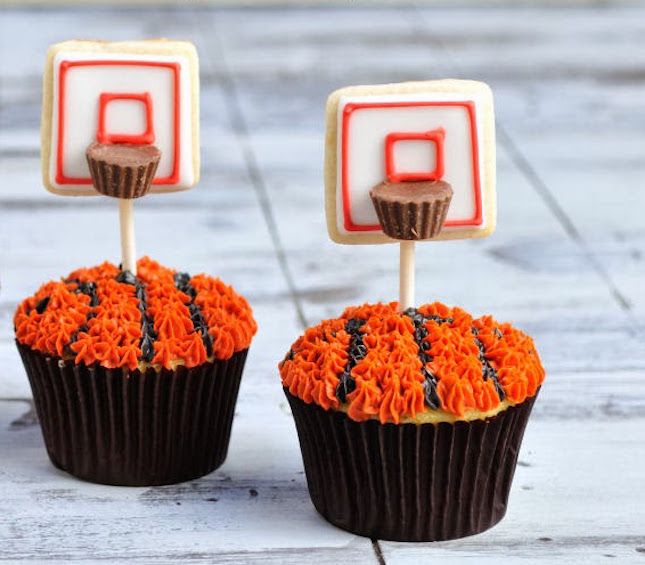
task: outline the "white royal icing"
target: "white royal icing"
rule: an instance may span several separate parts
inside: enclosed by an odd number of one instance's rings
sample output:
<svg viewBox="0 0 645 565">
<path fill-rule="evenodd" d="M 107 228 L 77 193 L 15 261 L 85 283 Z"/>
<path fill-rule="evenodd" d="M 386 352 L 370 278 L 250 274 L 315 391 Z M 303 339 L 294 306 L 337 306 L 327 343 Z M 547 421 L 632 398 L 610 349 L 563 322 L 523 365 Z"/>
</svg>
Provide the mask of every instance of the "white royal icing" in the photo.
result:
<svg viewBox="0 0 645 565">
<path fill-rule="evenodd" d="M 350 197 L 351 220 L 358 225 L 378 225 L 378 219 L 369 194 L 371 188 L 386 180 L 385 163 L 385 138 L 390 132 L 424 132 L 441 128 L 445 130 L 444 150 L 445 170 L 442 179 L 451 184 L 454 192 L 446 221 L 471 219 L 476 212 L 470 119 L 468 112 L 463 106 L 434 106 L 412 105 L 400 107 L 359 108 L 353 111 L 349 120 L 349 134 L 347 142 L 348 189 Z M 482 209 L 482 219 L 479 225 L 445 227 L 446 231 L 486 229 L 485 201 L 483 197 L 484 185 L 482 158 L 482 126 L 479 108 L 482 102 L 478 94 L 440 93 L 415 93 L 360 96 L 341 96 L 338 107 L 336 218 L 339 233 L 348 236 L 370 233 L 383 233 L 380 228 L 364 231 L 351 231 L 345 228 L 342 173 L 343 161 L 343 112 L 348 104 L 362 103 L 427 102 L 474 102 L 477 138 L 479 148 L 477 164 L 480 175 L 480 194 Z M 400 141 L 395 146 L 396 171 L 416 172 L 433 170 L 435 164 L 434 146 L 422 141 Z"/>
<path fill-rule="evenodd" d="M 90 178 L 84 150 L 96 139 L 100 93 L 149 93 L 152 100 L 155 144 L 162 152 L 155 179 L 172 175 L 175 146 L 174 117 L 175 100 L 173 71 L 169 67 L 118 66 L 73 66 L 67 71 L 64 103 L 65 125 L 62 151 L 64 176 L 72 178 Z M 179 77 L 180 103 L 179 108 L 179 137 L 180 153 L 177 182 L 172 184 L 153 184 L 150 192 L 167 192 L 191 188 L 195 183 L 192 111 L 191 79 L 188 59 L 180 55 L 156 55 L 132 53 L 94 53 L 66 51 L 62 50 L 54 58 L 51 145 L 49 164 L 49 177 L 52 186 L 62 192 L 72 194 L 88 194 L 88 184 L 59 184 L 56 179 L 59 126 L 59 93 L 61 62 L 67 61 L 110 60 L 166 62 L 179 63 Z M 145 128 L 144 105 L 138 102 L 116 100 L 109 103 L 106 110 L 106 130 L 110 133 L 133 134 L 141 133 Z"/>
</svg>

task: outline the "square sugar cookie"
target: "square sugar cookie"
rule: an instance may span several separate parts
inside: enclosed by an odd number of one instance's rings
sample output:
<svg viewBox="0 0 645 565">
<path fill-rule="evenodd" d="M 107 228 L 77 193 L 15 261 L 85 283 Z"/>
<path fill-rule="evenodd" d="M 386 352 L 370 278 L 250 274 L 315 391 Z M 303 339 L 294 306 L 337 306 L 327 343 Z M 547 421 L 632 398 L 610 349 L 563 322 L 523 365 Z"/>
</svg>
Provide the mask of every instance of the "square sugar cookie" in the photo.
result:
<svg viewBox="0 0 645 565">
<path fill-rule="evenodd" d="M 451 184 L 454 193 L 443 229 L 435 240 L 485 237 L 494 231 L 496 219 L 495 177 L 495 130 L 492 92 L 485 83 L 466 80 L 436 80 L 394 84 L 345 87 L 332 93 L 328 98 L 326 112 L 325 181 L 325 202 L 328 232 L 334 242 L 348 244 L 368 244 L 396 242 L 382 232 L 369 193 L 374 186 L 384 181 L 443 180 Z"/>
<path fill-rule="evenodd" d="M 49 191 L 62 195 L 95 195 L 85 153 L 91 142 L 153 144 L 161 150 L 161 157 L 150 192 L 159 193 L 189 189 L 198 182 L 200 162 L 199 129 L 199 84 L 197 51 L 190 42 L 157 39 L 125 42 L 67 41 L 53 45 L 48 49 L 43 86 L 43 103 L 41 133 L 41 147 L 43 182 Z"/>
</svg>

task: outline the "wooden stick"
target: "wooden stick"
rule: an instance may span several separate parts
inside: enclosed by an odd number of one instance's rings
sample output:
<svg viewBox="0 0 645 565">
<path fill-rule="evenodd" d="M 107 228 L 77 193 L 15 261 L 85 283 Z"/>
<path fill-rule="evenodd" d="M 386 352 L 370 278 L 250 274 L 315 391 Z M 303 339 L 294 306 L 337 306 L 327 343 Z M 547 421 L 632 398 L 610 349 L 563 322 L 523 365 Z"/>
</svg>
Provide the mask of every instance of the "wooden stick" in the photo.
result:
<svg viewBox="0 0 645 565">
<path fill-rule="evenodd" d="M 400 241 L 399 292 L 399 307 L 400 311 L 404 311 L 415 306 L 415 241 Z"/>
<path fill-rule="evenodd" d="M 119 210 L 120 232 L 121 244 L 122 266 L 122 270 L 130 270 L 135 276 L 137 272 L 136 267 L 136 252 L 135 241 L 134 218 L 133 209 L 134 199 L 119 199 Z"/>
</svg>

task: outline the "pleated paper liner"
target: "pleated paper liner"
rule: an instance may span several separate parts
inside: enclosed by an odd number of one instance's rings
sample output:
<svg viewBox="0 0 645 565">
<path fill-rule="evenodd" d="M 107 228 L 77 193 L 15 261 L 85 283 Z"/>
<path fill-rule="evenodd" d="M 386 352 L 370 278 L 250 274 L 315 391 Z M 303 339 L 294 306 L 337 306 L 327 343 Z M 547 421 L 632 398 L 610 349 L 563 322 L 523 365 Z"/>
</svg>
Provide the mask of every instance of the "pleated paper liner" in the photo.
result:
<svg viewBox="0 0 645 565">
<path fill-rule="evenodd" d="M 48 454 L 55 466 L 79 478 L 96 483 L 129 486 L 146 486 L 172 484 L 197 478 L 209 473 L 221 465 L 226 457 L 239 385 L 248 350 L 237 352 L 230 360 L 213 362 L 189 369 L 182 366 L 175 371 L 149 369 L 144 372 L 88 366 L 51 357 L 18 344 L 31 386 Z"/>
<path fill-rule="evenodd" d="M 285 389 L 297 427 L 311 499 L 318 512 L 332 524 L 356 534 L 374 539 L 401 541 L 434 541 L 455 539 L 485 531 L 501 520 L 506 512 L 508 498 L 524 431 L 534 402 L 534 397 L 487 420 L 434 424 L 382 424 L 374 420 L 355 422 L 343 413 L 303 402 Z"/>
</svg>

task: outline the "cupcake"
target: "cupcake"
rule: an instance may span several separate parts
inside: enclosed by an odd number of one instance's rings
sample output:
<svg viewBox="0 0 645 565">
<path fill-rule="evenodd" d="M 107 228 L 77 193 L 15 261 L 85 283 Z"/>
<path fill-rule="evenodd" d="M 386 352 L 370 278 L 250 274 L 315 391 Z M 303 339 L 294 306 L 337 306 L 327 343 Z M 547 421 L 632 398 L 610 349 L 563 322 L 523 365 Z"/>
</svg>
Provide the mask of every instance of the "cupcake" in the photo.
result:
<svg viewBox="0 0 645 565">
<path fill-rule="evenodd" d="M 220 280 L 203 274 L 194 276 L 172 270 L 146 257 L 138 261 L 137 277 L 107 262 L 95 267 L 76 270 L 62 280 L 46 283 L 32 296 L 20 303 L 14 317 L 16 341 L 30 382 L 48 453 L 53 465 L 81 479 L 104 484 L 141 486 L 169 484 L 197 478 L 214 470 L 225 460 L 241 375 L 256 325 L 248 302 Z"/>
<path fill-rule="evenodd" d="M 481 532 L 493 526 L 504 516 L 524 429 L 545 374 L 531 338 L 508 324 L 499 324 L 490 315 L 475 319 L 462 309 L 434 303 L 400 313 L 393 303 L 348 307 L 339 319 L 326 320 L 304 332 L 279 365 L 282 381 L 296 424 L 311 498 L 318 512 L 334 525 L 362 536 L 397 541 L 430 541 L 454 539 Z"/>
</svg>

